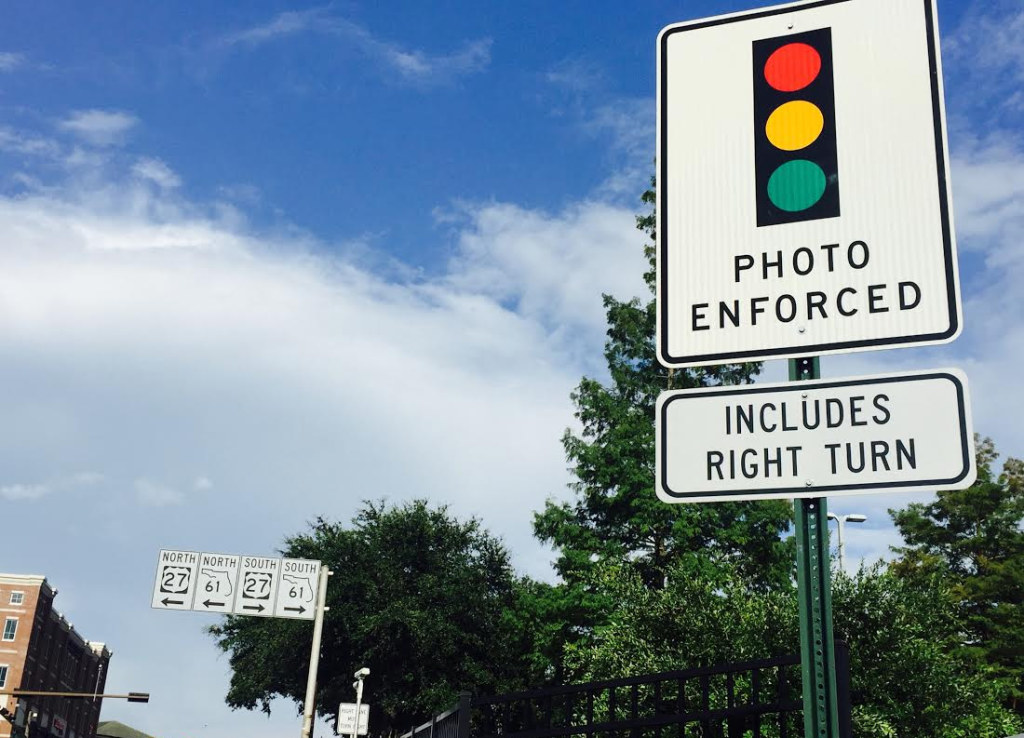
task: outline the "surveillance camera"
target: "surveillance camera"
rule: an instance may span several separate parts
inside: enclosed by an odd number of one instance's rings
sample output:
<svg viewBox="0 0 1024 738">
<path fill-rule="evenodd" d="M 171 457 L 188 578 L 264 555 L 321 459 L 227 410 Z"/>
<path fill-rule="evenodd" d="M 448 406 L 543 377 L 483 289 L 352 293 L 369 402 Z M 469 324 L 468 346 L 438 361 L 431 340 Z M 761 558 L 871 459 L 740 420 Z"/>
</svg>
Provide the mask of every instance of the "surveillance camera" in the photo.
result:
<svg viewBox="0 0 1024 738">
<path fill-rule="evenodd" d="M 357 671 L 354 675 L 356 679 L 362 679 L 368 676 L 370 672 L 369 668 L 364 667 Z"/>
</svg>

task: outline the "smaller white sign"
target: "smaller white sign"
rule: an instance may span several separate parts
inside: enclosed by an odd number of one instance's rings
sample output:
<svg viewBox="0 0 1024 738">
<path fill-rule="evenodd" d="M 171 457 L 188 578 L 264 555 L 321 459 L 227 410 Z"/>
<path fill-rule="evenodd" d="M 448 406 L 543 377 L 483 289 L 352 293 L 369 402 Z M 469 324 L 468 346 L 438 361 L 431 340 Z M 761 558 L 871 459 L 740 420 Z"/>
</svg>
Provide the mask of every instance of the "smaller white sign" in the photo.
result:
<svg viewBox="0 0 1024 738">
<path fill-rule="evenodd" d="M 976 474 L 966 377 L 958 370 L 948 369 L 904 374 L 671 391 L 660 394 L 656 408 L 656 492 L 664 502 L 696 502 L 825 496 L 896 490 L 962 489 L 973 484 Z"/>
<path fill-rule="evenodd" d="M 275 617 L 313 620 L 315 615 L 321 561 L 292 559 L 281 559 L 281 574 L 274 607 Z"/>
<path fill-rule="evenodd" d="M 151 606 L 157 609 L 186 610 L 191 609 L 196 587 L 199 553 L 190 551 L 160 550 Z"/>
<path fill-rule="evenodd" d="M 235 614 L 265 617 L 272 617 L 279 577 L 281 560 L 277 558 L 242 556 L 239 574 L 237 593 L 232 611 Z"/>
<path fill-rule="evenodd" d="M 356 732 L 355 720 L 356 708 L 355 703 L 341 703 L 339 706 L 337 730 L 339 735 L 351 735 L 355 733 L 358 735 L 368 735 L 368 725 L 369 705 L 366 703 L 361 703 L 359 707 L 359 717 L 358 732 Z"/>
<path fill-rule="evenodd" d="M 196 595 L 192 606 L 193 610 L 204 612 L 231 613 L 238 583 L 240 556 L 208 553 L 201 553 L 197 578 Z"/>
</svg>

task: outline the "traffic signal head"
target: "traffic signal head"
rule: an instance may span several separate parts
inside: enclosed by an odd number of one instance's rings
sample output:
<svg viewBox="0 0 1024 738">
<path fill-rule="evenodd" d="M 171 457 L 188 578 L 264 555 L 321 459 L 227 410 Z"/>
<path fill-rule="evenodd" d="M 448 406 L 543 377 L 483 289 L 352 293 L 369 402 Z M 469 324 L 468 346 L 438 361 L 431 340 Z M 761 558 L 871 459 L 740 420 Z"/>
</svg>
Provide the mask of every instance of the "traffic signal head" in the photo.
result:
<svg viewBox="0 0 1024 738">
<path fill-rule="evenodd" d="M 757 226 L 766 226 L 835 217 L 840 214 L 831 36 L 830 29 L 826 28 L 796 34 L 753 41 L 753 68 L 755 163 Z"/>
</svg>

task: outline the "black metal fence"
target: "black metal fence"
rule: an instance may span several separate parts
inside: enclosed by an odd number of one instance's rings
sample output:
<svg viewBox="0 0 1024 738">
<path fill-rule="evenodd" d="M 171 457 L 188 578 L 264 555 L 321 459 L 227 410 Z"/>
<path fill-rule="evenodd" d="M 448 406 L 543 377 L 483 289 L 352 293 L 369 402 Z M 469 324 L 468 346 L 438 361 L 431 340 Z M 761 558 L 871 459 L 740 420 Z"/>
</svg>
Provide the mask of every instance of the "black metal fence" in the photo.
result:
<svg viewBox="0 0 1024 738">
<path fill-rule="evenodd" d="M 405 733 L 401 738 L 644 738 L 798 738 L 803 735 L 802 692 L 799 654 L 776 658 L 555 687 L 487 697 L 462 693 L 456 707 Z M 850 736 L 848 654 L 846 644 L 836 641 L 841 733 L 844 738 Z"/>
</svg>

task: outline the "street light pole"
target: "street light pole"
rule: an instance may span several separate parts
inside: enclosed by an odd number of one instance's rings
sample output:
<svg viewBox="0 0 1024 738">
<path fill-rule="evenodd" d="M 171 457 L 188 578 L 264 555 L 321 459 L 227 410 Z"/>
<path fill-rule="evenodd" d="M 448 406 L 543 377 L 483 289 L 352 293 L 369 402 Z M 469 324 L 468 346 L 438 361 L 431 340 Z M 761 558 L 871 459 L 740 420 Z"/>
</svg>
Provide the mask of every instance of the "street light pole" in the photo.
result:
<svg viewBox="0 0 1024 738">
<path fill-rule="evenodd" d="M 356 690 L 355 717 L 352 738 L 358 738 L 360 722 L 360 713 L 364 679 L 370 672 L 368 668 L 364 667 L 355 672 L 356 683 L 354 681 L 353 686 Z"/>
<path fill-rule="evenodd" d="M 830 512 L 827 515 L 829 519 L 833 519 L 837 521 L 838 557 L 840 570 L 845 572 L 844 545 L 844 523 L 848 522 L 855 523 L 862 523 L 866 521 L 866 516 L 859 514 L 840 515 Z"/>
</svg>

